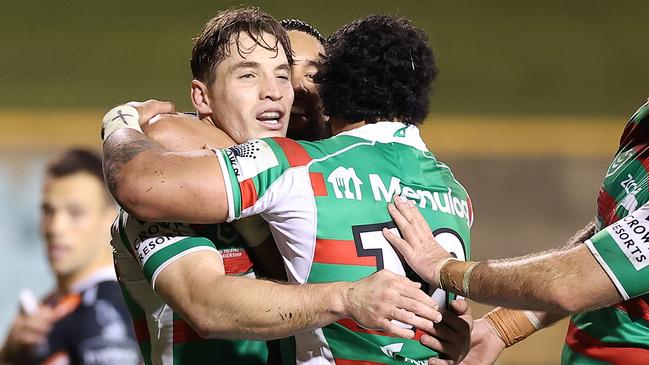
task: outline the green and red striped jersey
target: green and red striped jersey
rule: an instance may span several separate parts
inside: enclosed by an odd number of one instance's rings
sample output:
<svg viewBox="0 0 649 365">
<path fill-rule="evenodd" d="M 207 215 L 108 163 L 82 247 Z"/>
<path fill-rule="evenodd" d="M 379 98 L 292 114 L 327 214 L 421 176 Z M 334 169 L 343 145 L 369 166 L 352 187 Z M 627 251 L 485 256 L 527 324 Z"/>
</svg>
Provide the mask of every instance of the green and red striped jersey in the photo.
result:
<svg viewBox="0 0 649 365">
<path fill-rule="evenodd" d="M 285 260 L 289 280 L 295 283 L 315 283 L 358 280 L 384 268 L 405 276 L 408 270 L 380 231 L 385 227 L 396 230 L 385 205 L 397 194 L 415 202 L 441 244 L 460 259 L 468 258 L 473 214 L 468 193 L 455 178 L 448 166 L 438 160 L 426 147 L 416 127 L 392 122 L 379 122 L 348 131 L 326 140 L 314 142 L 298 142 L 284 138 L 271 138 L 255 140 L 225 150 L 215 150 L 223 172 L 229 202 L 229 220 L 260 214 L 269 223 L 280 252 Z M 299 333 L 296 337 L 292 364 L 426 364 L 428 358 L 439 355 L 414 340 L 391 337 L 385 333 L 364 329 L 348 318 L 321 329 Z M 443 305 L 446 299 L 444 291 L 437 291 L 432 295 Z"/>
<path fill-rule="evenodd" d="M 181 316 L 176 313 L 155 292 L 155 283 L 157 276 L 170 264 L 188 253 L 205 250 L 221 255 L 226 275 L 244 275 L 254 277 L 253 266 L 245 250 L 247 244 L 243 237 L 230 224 L 208 225 L 191 225 L 182 223 L 148 222 L 137 220 L 122 211 L 113 225 L 111 243 L 114 249 L 114 261 L 120 285 L 132 318 L 137 340 L 146 365 L 229 364 L 266 364 L 268 353 L 265 341 L 211 339 L 200 338 Z M 265 228 L 266 232 L 261 234 L 265 237 L 269 230 Z"/>
<path fill-rule="evenodd" d="M 610 277 L 615 286 L 625 300 L 612 306 L 573 316 L 570 322 L 562 356 L 562 364 L 649 364 L 649 294 L 649 235 L 648 208 L 642 205 L 649 203 L 649 104 L 644 104 L 631 118 L 622 135 L 619 149 L 606 173 L 598 199 L 597 229 L 603 229 L 595 235 L 586 244 Z"/>
</svg>

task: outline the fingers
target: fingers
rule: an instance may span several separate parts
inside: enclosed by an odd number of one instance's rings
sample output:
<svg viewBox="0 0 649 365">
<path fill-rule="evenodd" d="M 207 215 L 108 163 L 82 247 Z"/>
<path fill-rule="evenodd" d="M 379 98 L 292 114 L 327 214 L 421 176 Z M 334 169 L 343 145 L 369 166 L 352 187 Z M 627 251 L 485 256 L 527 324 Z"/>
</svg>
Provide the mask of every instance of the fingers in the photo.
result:
<svg viewBox="0 0 649 365">
<path fill-rule="evenodd" d="M 458 358 L 462 356 L 459 354 L 457 346 L 453 342 L 449 341 L 439 340 L 438 338 L 428 335 L 423 335 L 420 339 L 420 343 L 440 353 L 440 358 L 429 359 L 429 364 L 456 364 Z M 434 360 L 436 362 L 430 362 Z"/>
<path fill-rule="evenodd" d="M 409 257 L 412 251 L 412 248 L 409 242 L 399 237 L 386 228 L 383 228 L 382 232 L 384 236 L 388 241 L 391 244 L 406 258 Z"/>
<path fill-rule="evenodd" d="M 466 315 L 470 315 L 471 311 L 469 306 L 466 300 L 454 300 L 449 303 L 451 308 L 455 314 L 459 316 Z"/>
<path fill-rule="evenodd" d="M 399 196 L 396 196 L 394 200 L 396 208 L 412 227 L 414 233 L 420 236 L 426 235 L 430 235 L 432 238 L 432 233 L 429 228 L 428 224 L 421 214 L 412 201 L 406 199 Z"/>
<path fill-rule="evenodd" d="M 438 358 L 430 358 L 428 362 L 429 365 L 455 365 L 456 363 L 455 361 L 451 360 L 446 360 Z"/>
<path fill-rule="evenodd" d="M 392 319 L 401 323 L 425 330 L 434 328 L 434 322 L 425 318 L 418 316 L 413 313 L 401 308 L 395 308 L 392 312 L 390 316 Z"/>
<path fill-rule="evenodd" d="M 396 196 L 393 203 L 388 203 L 388 211 L 401 232 L 406 240 L 409 241 L 412 239 L 416 239 L 417 237 L 414 231 L 414 227 L 412 226 L 410 222 L 404 215 L 401 209 L 397 208 L 397 204 L 403 205 L 408 203 L 398 203 L 397 200 L 402 198 Z"/>
<path fill-rule="evenodd" d="M 398 325 L 387 319 L 386 319 L 380 323 L 379 328 L 385 332 L 402 338 L 411 339 L 413 338 L 415 334 L 413 330 L 406 328 L 401 327 Z"/>
<path fill-rule="evenodd" d="M 172 114 L 176 112 L 175 104 L 171 102 L 161 101 L 150 99 L 144 102 L 130 102 L 126 104 L 135 107 L 138 111 L 140 115 L 140 123 L 148 122 L 153 117 L 158 114 Z"/>
</svg>

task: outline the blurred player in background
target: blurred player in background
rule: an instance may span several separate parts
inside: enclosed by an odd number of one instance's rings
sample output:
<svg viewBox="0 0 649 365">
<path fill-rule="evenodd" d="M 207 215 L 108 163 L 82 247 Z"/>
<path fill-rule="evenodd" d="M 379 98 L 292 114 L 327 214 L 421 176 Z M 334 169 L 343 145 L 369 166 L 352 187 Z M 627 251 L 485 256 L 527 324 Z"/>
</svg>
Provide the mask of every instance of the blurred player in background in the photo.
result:
<svg viewBox="0 0 649 365">
<path fill-rule="evenodd" d="M 283 313 L 275 309 L 291 308 L 279 301 L 286 297 L 257 292 L 263 313 L 282 317 L 286 322 L 303 321 L 316 325 L 296 335 L 296 363 L 329 363 L 349 361 L 371 361 L 375 363 L 404 363 L 421 362 L 436 354 L 412 340 L 412 332 L 401 340 L 372 329 L 379 328 L 394 332 L 390 318 L 411 323 L 412 315 L 404 312 L 420 306 L 416 302 L 403 303 L 378 327 L 347 320 L 345 314 L 332 325 L 317 330 L 330 316 L 316 316 L 304 306 L 313 300 L 305 291 L 309 287 L 324 289 L 336 280 L 357 280 L 384 268 L 403 274 L 405 269 L 379 231 L 390 220 L 386 212 L 375 208 L 394 194 L 419 194 L 423 205 L 428 205 L 431 223 L 443 230 L 449 246 L 459 258 L 467 255 L 472 214 L 466 192 L 453 177 L 447 166 L 437 161 L 426 148 L 414 124 L 421 123 L 427 114 L 432 82 L 437 71 L 425 34 L 404 18 L 373 16 L 354 22 L 338 31 L 327 45 L 327 57 L 321 77 L 321 93 L 327 114 L 331 113 L 333 131 L 341 134 L 328 140 L 297 143 L 285 138 L 265 138 L 216 152 L 218 161 L 210 151 L 174 154 L 140 134 L 123 128 L 138 129 L 138 118 L 146 119 L 166 108 L 140 107 L 140 111 L 124 106 L 113 109 L 104 118 L 107 138 L 104 148 L 108 184 L 129 210 L 148 219 L 175 219 L 198 222 L 233 220 L 260 213 L 269 221 L 288 270 L 289 280 L 296 283 L 323 283 L 297 286 L 302 293 L 300 305 Z M 448 312 L 444 317 L 456 320 L 453 330 L 440 331 L 424 322 L 415 325 L 439 337 L 440 348 L 455 360 L 463 357 L 468 338 L 469 324 Z M 264 95 L 263 101 L 281 103 L 285 96 L 279 90 Z M 249 69 L 241 74 L 265 84 L 267 76 Z M 131 117 L 115 125 L 112 117 L 127 112 Z M 372 306 L 385 306 L 387 297 L 366 302 Z M 274 123 L 281 123 L 281 113 L 260 115 L 278 118 Z M 321 302 L 328 297 L 313 292 Z M 403 282 L 397 287 L 399 291 L 410 285 Z M 248 300 L 241 299 L 239 306 L 249 305 Z M 412 327 L 404 325 L 403 331 L 413 331 Z M 440 305 L 446 301 L 440 292 Z M 457 308 L 466 304 L 455 302 Z"/>
<path fill-rule="evenodd" d="M 201 226 L 178 223 L 159 223 L 140 221 L 123 212 L 114 227 L 113 240 L 120 277 L 130 304 L 141 348 L 147 362 L 192 363 L 212 363 L 216 360 L 228 363 L 266 363 L 264 342 L 234 339 L 268 339 L 284 337 L 300 330 L 321 326 L 347 314 L 370 326 L 378 326 L 366 313 L 376 314 L 371 304 L 378 296 L 392 291 L 389 284 L 402 283 L 402 279 L 384 274 L 351 286 L 338 284 L 298 287 L 239 277 L 252 276 L 252 257 L 256 271 L 276 260 L 280 271 L 284 270 L 265 222 L 243 220 L 232 226 L 228 224 Z M 205 145 L 226 146 L 244 142 L 253 137 L 285 135 L 292 99 L 292 85 L 302 89 L 309 80 L 300 79 L 314 66 L 323 46 L 316 44 L 304 45 L 294 55 L 304 62 L 305 70 L 295 76 L 290 73 L 291 55 L 286 33 L 272 17 L 257 10 L 244 8 L 223 11 L 207 24 L 197 39 L 192 56 L 192 101 L 200 120 L 176 116 L 143 125 L 144 130 L 172 150 L 195 149 Z M 310 105 L 311 98 L 304 101 L 302 110 L 319 111 L 320 107 Z M 413 286 L 411 290 L 427 303 L 433 302 Z M 321 128 L 322 115 L 308 114 L 317 119 L 314 128 Z M 392 300 L 385 300 L 385 312 L 389 312 Z M 315 34 L 319 33 L 303 22 L 298 22 Z M 273 250 L 262 253 L 269 241 Z M 301 36 L 303 31 L 293 31 L 293 36 Z M 268 310 L 269 302 L 278 304 Z M 227 132 L 233 141 L 215 126 Z"/>
<path fill-rule="evenodd" d="M 598 209 L 596 221 L 577 233 L 565 248 L 517 258 L 480 262 L 456 262 L 436 243 L 424 221 L 412 204 L 398 202 L 389 208 L 406 239 L 402 240 L 386 231 L 386 236 L 401 252 L 414 269 L 425 279 L 432 284 L 482 302 L 516 308 L 535 309 L 543 312 L 516 311 L 500 308 L 486 315 L 486 321 L 476 321 L 477 338 L 473 350 L 475 363 L 492 363 L 503 349 L 525 338 L 535 331 L 569 314 L 574 314 L 571 318 L 562 355 L 562 364 L 649 364 L 649 177 L 647 167 L 649 163 L 649 103 L 646 103 L 632 116 L 621 137 L 619 149 L 606 173 L 598 198 Z M 486 331 L 484 325 L 492 327 Z"/>
<path fill-rule="evenodd" d="M 42 230 L 45 241 L 48 261 L 56 280 L 56 288 L 40 303 L 31 308 L 28 303 L 24 303 L 22 311 L 13 322 L 0 354 L 0 362 L 7 364 L 119 364 L 132 365 L 141 363 L 129 317 L 117 283 L 112 263 L 109 228 L 116 214 L 116 205 L 104 186 L 100 156 L 94 151 L 74 149 L 66 152 L 48 166 L 43 189 L 41 217 Z"/>
</svg>

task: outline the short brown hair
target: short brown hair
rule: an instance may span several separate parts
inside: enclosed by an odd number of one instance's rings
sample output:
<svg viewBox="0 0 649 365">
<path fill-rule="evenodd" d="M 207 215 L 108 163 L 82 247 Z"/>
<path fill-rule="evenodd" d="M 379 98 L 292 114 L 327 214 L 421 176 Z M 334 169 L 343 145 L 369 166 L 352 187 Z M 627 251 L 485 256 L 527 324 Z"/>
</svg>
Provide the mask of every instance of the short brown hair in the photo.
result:
<svg viewBox="0 0 649 365">
<path fill-rule="evenodd" d="M 288 36 L 283 27 L 272 16 L 253 7 L 226 9 L 208 21 L 201 32 L 195 39 L 191 61 L 191 69 L 194 78 L 209 84 L 214 82 L 216 66 L 224 59 L 229 56 L 231 43 L 235 43 L 240 54 L 244 56 L 239 48 L 239 35 L 244 32 L 261 47 L 268 50 L 279 52 L 279 43 L 284 48 L 289 64 L 293 65 L 292 50 Z M 262 36 L 264 32 L 273 36 L 276 40 L 274 44 L 267 43 Z"/>
<path fill-rule="evenodd" d="M 86 173 L 95 177 L 105 187 L 102 166 L 102 159 L 100 154 L 94 150 L 82 148 L 74 148 L 65 151 L 57 158 L 53 160 L 47 165 L 46 172 L 46 177 L 55 179 L 67 177 L 79 173 Z M 115 203 L 107 189 L 104 189 L 107 202 Z"/>
</svg>

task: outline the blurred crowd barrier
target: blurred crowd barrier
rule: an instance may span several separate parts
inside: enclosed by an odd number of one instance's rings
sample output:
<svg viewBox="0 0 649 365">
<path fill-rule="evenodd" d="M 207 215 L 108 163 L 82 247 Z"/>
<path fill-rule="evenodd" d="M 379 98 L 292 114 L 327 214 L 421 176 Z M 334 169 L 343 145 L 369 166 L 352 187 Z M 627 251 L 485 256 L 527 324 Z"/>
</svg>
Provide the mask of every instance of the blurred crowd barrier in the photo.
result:
<svg viewBox="0 0 649 365">
<path fill-rule="evenodd" d="M 450 165 L 458 179 L 465 185 L 472 197 L 475 215 L 472 239 L 473 259 L 481 259 L 514 256 L 559 246 L 595 215 L 596 195 L 605 171 L 617 146 L 626 118 L 508 117 L 434 114 L 422 127 L 422 134 L 430 149 L 443 161 Z M 40 192 L 44 166 L 48 159 L 62 149 L 73 146 L 91 146 L 100 149 L 99 126 L 102 110 L 41 111 L 37 112 L 15 111 L 0 111 L 0 169 L 0 228 L 3 238 L 0 260 L 1 293 L 0 300 L 0 336 L 4 336 L 17 310 L 17 296 L 20 289 L 27 287 L 42 295 L 53 283 L 46 265 L 39 229 Z M 557 364 L 566 327 L 564 321 L 505 352 L 498 364 Z M 487 310 L 485 306 L 473 305 L 476 316 Z"/>
</svg>

